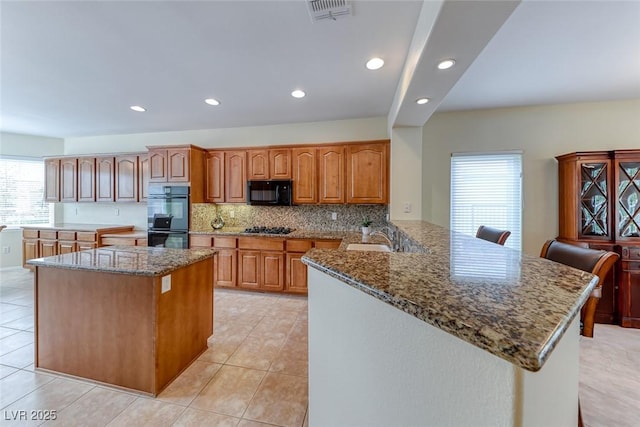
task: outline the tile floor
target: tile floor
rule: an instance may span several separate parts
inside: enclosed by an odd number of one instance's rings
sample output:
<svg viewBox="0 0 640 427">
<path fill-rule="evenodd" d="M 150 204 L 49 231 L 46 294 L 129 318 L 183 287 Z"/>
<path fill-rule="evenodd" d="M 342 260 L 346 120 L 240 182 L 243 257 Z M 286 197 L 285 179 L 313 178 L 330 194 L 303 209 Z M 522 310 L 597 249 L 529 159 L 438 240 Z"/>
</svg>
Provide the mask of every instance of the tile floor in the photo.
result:
<svg viewBox="0 0 640 427">
<path fill-rule="evenodd" d="M 33 425 L 96 426 L 229 426 L 248 427 L 271 426 L 305 426 L 308 405 L 307 300 L 303 297 L 221 290 L 215 290 L 215 334 L 209 341 L 209 348 L 155 399 L 60 376 L 34 372 L 33 295 L 33 274 L 21 268 L 0 269 L 0 425 L 14 426 Z M 13 420 L 26 410 L 29 419 L 32 411 L 56 410 L 56 421 Z M 43 411 L 34 415 L 46 416 Z"/>
<path fill-rule="evenodd" d="M 307 307 L 306 298 L 216 289 L 215 308 L 216 329 L 207 351 L 155 399 L 53 375 L 33 372 L 33 275 L 26 269 L 12 268 L 0 270 L 0 425 L 15 426 L 29 425 L 108 426 L 236 426 L 241 427 L 278 426 L 307 426 L 308 374 L 307 343 Z M 596 325 L 595 339 L 581 338 L 580 373 L 580 392 L 585 427 L 640 426 L 640 330 L 626 329 L 611 325 Z M 56 422 L 31 422 L 10 420 L 21 411 L 56 410 Z"/>
</svg>

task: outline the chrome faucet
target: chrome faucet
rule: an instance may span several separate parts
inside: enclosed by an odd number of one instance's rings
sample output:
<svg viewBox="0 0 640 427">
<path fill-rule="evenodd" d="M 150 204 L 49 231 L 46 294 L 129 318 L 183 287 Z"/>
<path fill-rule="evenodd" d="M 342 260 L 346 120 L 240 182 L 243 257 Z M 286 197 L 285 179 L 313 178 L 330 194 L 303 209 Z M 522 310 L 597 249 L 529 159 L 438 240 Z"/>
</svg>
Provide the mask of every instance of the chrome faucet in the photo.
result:
<svg viewBox="0 0 640 427">
<path fill-rule="evenodd" d="M 393 251 L 397 250 L 394 240 L 395 240 L 395 232 L 391 227 L 385 226 L 380 230 L 377 230 L 372 232 L 370 235 L 372 237 L 377 235 L 383 237 L 386 241 L 387 239 L 388 244 Z M 388 230 L 388 234 L 383 230 Z"/>
</svg>

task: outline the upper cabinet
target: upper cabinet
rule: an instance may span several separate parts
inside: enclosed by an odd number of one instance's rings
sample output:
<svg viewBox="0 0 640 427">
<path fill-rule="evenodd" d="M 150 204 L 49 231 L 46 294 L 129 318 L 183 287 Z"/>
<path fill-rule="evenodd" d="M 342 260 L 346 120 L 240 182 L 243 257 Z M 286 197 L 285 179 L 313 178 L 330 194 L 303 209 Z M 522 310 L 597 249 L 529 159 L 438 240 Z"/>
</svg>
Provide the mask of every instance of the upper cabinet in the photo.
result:
<svg viewBox="0 0 640 427">
<path fill-rule="evenodd" d="M 319 163 L 319 196 L 318 200 L 320 204 L 339 203 L 345 203 L 345 146 L 330 146 L 316 149 Z"/>
<path fill-rule="evenodd" d="M 96 202 L 96 159 L 92 157 L 83 157 L 78 159 L 78 172 L 77 176 L 78 184 L 78 191 L 77 202 Z"/>
<path fill-rule="evenodd" d="M 96 201 L 103 202 L 113 202 L 115 198 L 114 173 L 115 175 L 115 158 L 112 156 L 96 157 L 96 181 L 97 185 L 96 196 Z"/>
<path fill-rule="evenodd" d="M 56 158 L 44 159 L 45 177 L 44 200 L 47 202 L 60 202 L 60 159 Z"/>
<path fill-rule="evenodd" d="M 291 179 L 292 175 L 291 170 L 291 149 L 261 149 L 259 150 L 247 150 L 247 179 L 252 180 L 285 179 Z"/>
<path fill-rule="evenodd" d="M 614 211 L 617 213 L 614 215 L 615 229 L 615 237 L 616 241 L 629 241 L 640 242 L 640 150 L 622 150 L 614 152 L 614 174 L 615 204 Z"/>
<path fill-rule="evenodd" d="M 191 145 L 181 145 L 179 146 L 160 146 L 148 147 L 149 151 L 149 181 L 161 183 L 177 183 L 190 186 L 190 193 L 191 201 L 198 203 L 205 201 L 204 187 L 205 173 L 205 152 L 202 148 Z"/>
<path fill-rule="evenodd" d="M 304 147 L 302 148 L 295 148 L 291 150 L 292 163 L 293 199 L 293 204 L 314 204 L 318 202 L 317 191 L 317 160 L 315 147 Z"/>
<path fill-rule="evenodd" d="M 211 151 L 207 153 L 206 164 L 206 176 L 205 197 L 207 202 L 220 203 L 225 202 L 225 155 L 224 151 Z"/>
<path fill-rule="evenodd" d="M 356 145 L 350 145 L 346 146 L 347 152 L 347 203 L 374 204 L 384 204 L 388 203 L 388 186 L 389 180 L 388 163 L 389 165 L 388 152 L 389 146 L 385 143 L 376 143 L 378 144 Z"/>
<path fill-rule="evenodd" d="M 225 151 L 225 201 L 229 203 L 246 203 L 246 161 L 247 153 L 244 151 Z"/>
<path fill-rule="evenodd" d="M 150 163 L 148 154 L 142 154 L 138 156 L 138 191 L 139 195 L 138 199 L 140 202 L 148 200 L 148 186 L 150 179 Z"/>
<path fill-rule="evenodd" d="M 60 201 L 65 202 L 73 202 L 77 201 L 77 164 L 78 166 L 77 158 L 64 158 L 60 160 Z"/>
<path fill-rule="evenodd" d="M 133 155 L 131 156 L 119 156 L 115 158 L 115 201 L 120 202 L 136 202 L 139 198 L 139 193 L 138 189 L 139 183 L 139 174 L 138 169 L 139 165 L 138 160 L 138 156 Z"/>
</svg>

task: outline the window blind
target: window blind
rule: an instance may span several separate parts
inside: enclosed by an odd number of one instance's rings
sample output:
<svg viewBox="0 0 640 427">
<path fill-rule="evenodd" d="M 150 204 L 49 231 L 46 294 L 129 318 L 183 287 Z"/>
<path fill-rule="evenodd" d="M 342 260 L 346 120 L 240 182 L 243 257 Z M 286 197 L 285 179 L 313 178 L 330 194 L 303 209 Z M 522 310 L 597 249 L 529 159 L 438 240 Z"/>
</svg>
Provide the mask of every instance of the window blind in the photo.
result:
<svg viewBox="0 0 640 427">
<path fill-rule="evenodd" d="M 512 232 L 505 245 L 521 251 L 522 242 L 522 153 L 517 153 L 485 153 L 453 154 L 451 158 L 451 185 L 450 228 L 455 231 L 474 236 L 479 226 L 484 225 Z"/>
<path fill-rule="evenodd" d="M 50 223 L 50 204 L 44 202 L 44 162 L 40 159 L 11 158 L 3 157 L 0 161 L 0 224 L 11 226 Z"/>
</svg>

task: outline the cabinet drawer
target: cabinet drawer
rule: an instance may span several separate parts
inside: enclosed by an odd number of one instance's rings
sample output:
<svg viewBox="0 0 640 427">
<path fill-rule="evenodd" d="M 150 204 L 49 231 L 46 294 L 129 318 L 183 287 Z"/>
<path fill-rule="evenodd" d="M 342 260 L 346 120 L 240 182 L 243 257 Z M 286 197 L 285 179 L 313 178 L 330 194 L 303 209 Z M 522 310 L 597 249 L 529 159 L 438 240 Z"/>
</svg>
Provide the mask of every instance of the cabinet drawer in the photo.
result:
<svg viewBox="0 0 640 427">
<path fill-rule="evenodd" d="M 260 238 L 242 237 L 238 239 L 238 249 L 263 250 L 280 251 L 284 251 L 284 247 L 285 239 Z"/>
<path fill-rule="evenodd" d="M 77 235 L 76 240 L 80 241 L 91 242 L 95 242 L 96 240 L 96 233 L 92 232 L 77 232 Z"/>
<path fill-rule="evenodd" d="M 136 238 L 114 237 L 105 237 L 101 238 L 101 245 L 105 246 L 112 245 L 116 245 L 135 246 L 136 242 Z"/>
<path fill-rule="evenodd" d="M 341 240 L 326 240 L 324 241 L 315 241 L 314 243 L 314 247 L 320 249 L 338 249 L 341 243 Z"/>
<path fill-rule="evenodd" d="M 622 259 L 640 260 L 640 247 L 623 247 L 622 250 Z"/>
<path fill-rule="evenodd" d="M 39 236 L 39 231 L 37 230 L 33 230 L 23 229 L 23 238 L 27 239 L 31 239 L 38 238 Z"/>
<path fill-rule="evenodd" d="M 57 238 L 57 231 L 41 230 L 40 229 L 39 236 L 42 239 L 49 239 L 56 240 Z"/>
<path fill-rule="evenodd" d="M 213 242 L 213 246 L 216 248 L 236 248 L 236 238 L 234 237 L 214 237 Z"/>
<path fill-rule="evenodd" d="M 76 232 L 74 231 L 59 231 L 58 234 L 58 239 L 61 240 L 71 241 L 76 239 Z"/>
<path fill-rule="evenodd" d="M 626 271 L 636 271 L 640 270 L 640 261 L 636 262 L 627 261 L 623 261 L 622 264 L 622 269 Z"/>
<path fill-rule="evenodd" d="M 213 237 L 210 235 L 191 235 L 190 238 L 190 246 L 193 247 L 206 247 L 208 248 L 213 246 Z"/>
<path fill-rule="evenodd" d="M 287 252 L 306 252 L 312 248 L 312 240 L 286 240 L 286 248 Z"/>
</svg>

